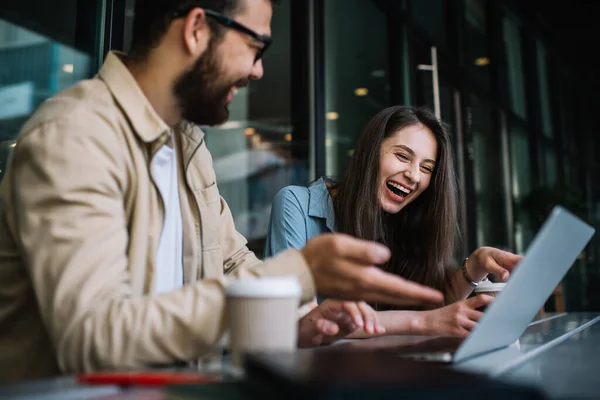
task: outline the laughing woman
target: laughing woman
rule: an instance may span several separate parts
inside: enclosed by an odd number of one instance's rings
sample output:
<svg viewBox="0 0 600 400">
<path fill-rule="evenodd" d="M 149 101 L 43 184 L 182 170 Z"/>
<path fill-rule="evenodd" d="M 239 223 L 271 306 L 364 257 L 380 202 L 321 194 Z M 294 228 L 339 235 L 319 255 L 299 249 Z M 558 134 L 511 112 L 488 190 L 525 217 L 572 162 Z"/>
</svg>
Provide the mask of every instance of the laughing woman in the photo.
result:
<svg viewBox="0 0 600 400">
<path fill-rule="evenodd" d="M 456 268 L 452 262 L 457 234 L 457 194 L 450 141 L 446 130 L 429 110 L 394 105 L 380 112 L 372 118 L 363 130 L 344 176 L 339 183 L 322 178 L 308 187 L 290 186 L 282 189 L 274 198 L 265 256 L 271 256 L 287 248 L 302 248 L 311 237 L 326 232 L 339 232 L 385 244 L 392 250 L 392 257 L 388 263 L 379 267 L 408 279 L 440 290 L 445 294 L 446 306 L 438 309 L 420 311 L 408 310 L 393 310 L 386 304 L 371 305 L 378 311 L 378 319 L 383 325 L 387 334 L 411 334 L 457 336 L 466 336 L 475 326 L 482 314 L 477 308 L 489 304 L 493 299 L 484 295 L 466 299 L 478 282 L 492 274 L 505 281 L 520 259 L 517 255 L 489 247 L 479 248 Z"/>
</svg>

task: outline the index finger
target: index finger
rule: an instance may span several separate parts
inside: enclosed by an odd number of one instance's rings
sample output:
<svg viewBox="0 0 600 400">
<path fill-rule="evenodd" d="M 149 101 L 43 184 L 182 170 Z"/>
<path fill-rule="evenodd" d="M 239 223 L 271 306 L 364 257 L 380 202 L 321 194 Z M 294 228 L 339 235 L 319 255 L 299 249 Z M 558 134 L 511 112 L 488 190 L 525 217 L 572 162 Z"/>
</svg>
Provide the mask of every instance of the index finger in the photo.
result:
<svg viewBox="0 0 600 400">
<path fill-rule="evenodd" d="M 491 254 L 494 260 L 501 266 L 507 268 L 511 270 L 520 262 L 523 256 L 519 255 L 506 251 L 495 249 L 495 251 Z"/>
<path fill-rule="evenodd" d="M 341 304 L 341 308 L 352 318 L 354 324 L 359 328 L 363 328 L 366 323 L 366 315 L 363 317 L 362 313 L 357 303 L 353 302 L 345 302 Z"/>
<path fill-rule="evenodd" d="M 466 304 L 471 308 L 476 309 L 490 304 L 494 301 L 494 297 L 487 295 L 481 294 L 474 297 L 465 300 L 465 304 Z"/>
<path fill-rule="evenodd" d="M 442 293 L 434 289 L 410 281 L 391 273 L 386 272 L 377 267 L 365 267 L 356 271 L 362 275 L 364 293 L 363 300 L 370 301 L 380 301 L 395 305 L 424 304 L 441 304 L 445 298 Z"/>
<path fill-rule="evenodd" d="M 388 261 L 391 255 L 390 249 L 381 244 L 374 242 L 355 238 L 349 235 L 339 233 L 331 235 L 334 239 L 333 250 L 337 255 L 347 259 L 366 266 L 382 264 Z"/>
</svg>

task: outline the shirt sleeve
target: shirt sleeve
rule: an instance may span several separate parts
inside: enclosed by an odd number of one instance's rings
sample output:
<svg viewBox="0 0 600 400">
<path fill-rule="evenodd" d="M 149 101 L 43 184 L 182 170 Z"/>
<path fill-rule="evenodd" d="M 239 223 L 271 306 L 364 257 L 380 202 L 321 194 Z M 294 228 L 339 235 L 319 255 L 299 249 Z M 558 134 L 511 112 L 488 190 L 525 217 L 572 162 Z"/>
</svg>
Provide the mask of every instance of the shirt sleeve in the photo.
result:
<svg viewBox="0 0 600 400">
<path fill-rule="evenodd" d="M 267 238 L 265 249 L 265 257 L 270 257 L 290 248 L 299 249 L 303 248 L 308 240 L 308 236 L 306 222 L 308 198 L 308 188 L 288 186 L 280 190 L 276 195 L 273 201 Z"/>
</svg>

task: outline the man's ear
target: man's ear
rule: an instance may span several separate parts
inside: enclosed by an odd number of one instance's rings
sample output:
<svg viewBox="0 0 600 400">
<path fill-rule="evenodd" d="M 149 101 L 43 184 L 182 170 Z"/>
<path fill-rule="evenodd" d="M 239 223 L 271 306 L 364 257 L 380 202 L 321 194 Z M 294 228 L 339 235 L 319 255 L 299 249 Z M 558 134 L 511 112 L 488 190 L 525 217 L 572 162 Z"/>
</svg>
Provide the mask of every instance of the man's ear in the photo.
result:
<svg viewBox="0 0 600 400">
<path fill-rule="evenodd" d="M 206 49 L 210 39 L 211 31 L 207 21 L 207 16 L 202 8 L 194 8 L 187 16 L 184 21 L 183 30 L 183 37 L 184 47 L 188 53 L 196 58 L 200 56 Z"/>
</svg>

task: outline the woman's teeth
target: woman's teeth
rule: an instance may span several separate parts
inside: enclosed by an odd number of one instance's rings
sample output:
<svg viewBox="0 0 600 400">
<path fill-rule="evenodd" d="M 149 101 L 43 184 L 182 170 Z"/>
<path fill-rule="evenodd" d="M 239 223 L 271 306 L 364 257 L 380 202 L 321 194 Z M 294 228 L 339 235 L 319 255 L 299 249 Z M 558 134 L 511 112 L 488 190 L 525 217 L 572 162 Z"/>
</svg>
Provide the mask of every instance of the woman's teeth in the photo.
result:
<svg viewBox="0 0 600 400">
<path fill-rule="evenodd" d="M 388 181 L 386 183 L 389 189 L 395 194 L 402 198 L 410 194 L 411 192 L 412 191 L 394 182 Z"/>
</svg>

